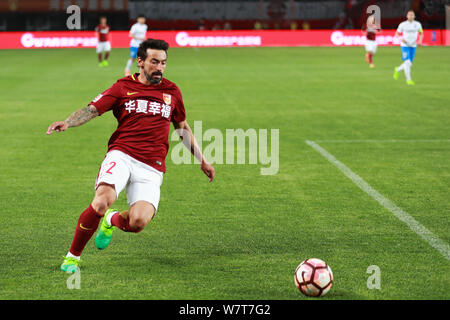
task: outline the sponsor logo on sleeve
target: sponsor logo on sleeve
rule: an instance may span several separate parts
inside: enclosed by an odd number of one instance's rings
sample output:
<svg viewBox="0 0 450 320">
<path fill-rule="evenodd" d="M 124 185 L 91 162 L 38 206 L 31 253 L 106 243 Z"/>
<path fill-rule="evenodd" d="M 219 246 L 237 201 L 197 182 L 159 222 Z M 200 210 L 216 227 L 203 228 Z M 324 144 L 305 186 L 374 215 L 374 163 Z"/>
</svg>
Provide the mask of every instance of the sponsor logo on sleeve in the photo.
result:
<svg viewBox="0 0 450 320">
<path fill-rule="evenodd" d="M 94 102 L 94 103 L 101 99 L 103 95 L 101 94 L 100 94 L 96 96 L 92 102 Z"/>
</svg>

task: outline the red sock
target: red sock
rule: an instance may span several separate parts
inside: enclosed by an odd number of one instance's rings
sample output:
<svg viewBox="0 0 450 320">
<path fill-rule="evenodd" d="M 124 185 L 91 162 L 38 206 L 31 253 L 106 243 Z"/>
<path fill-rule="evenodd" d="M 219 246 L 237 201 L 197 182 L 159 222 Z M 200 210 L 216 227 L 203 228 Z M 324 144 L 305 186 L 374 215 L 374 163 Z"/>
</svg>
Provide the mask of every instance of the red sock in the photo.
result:
<svg viewBox="0 0 450 320">
<path fill-rule="evenodd" d="M 371 63 L 373 63 L 373 59 L 371 58 L 373 58 L 373 54 L 371 53 L 368 54 L 369 59 L 369 63 L 373 64 Z"/>
<path fill-rule="evenodd" d="M 116 212 L 111 218 L 111 225 L 115 226 L 122 230 L 126 232 L 133 232 L 137 233 L 141 231 L 142 230 L 136 230 L 131 228 L 129 224 L 129 218 L 127 217 L 126 219 L 121 216 L 119 212 Z"/>
<path fill-rule="evenodd" d="M 93 209 L 90 204 L 87 209 L 83 211 L 78 220 L 77 227 L 76 227 L 74 236 L 69 252 L 76 256 L 80 256 L 85 246 L 97 229 L 101 216 Z"/>
</svg>

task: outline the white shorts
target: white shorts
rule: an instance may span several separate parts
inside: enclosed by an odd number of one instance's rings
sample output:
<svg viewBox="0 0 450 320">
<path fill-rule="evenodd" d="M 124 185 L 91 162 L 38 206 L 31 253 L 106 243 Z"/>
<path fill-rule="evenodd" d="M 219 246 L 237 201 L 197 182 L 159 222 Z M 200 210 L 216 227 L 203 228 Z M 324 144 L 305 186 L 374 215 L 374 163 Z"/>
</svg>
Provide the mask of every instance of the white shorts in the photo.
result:
<svg viewBox="0 0 450 320">
<path fill-rule="evenodd" d="M 377 48 L 377 44 L 376 41 L 372 40 L 366 40 L 365 44 L 365 48 L 366 52 L 369 52 L 376 53 Z"/>
<path fill-rule="evenodd" d="M 97 53 L 108 52 L 111 50 L 111 45 L 109 41 L 104 41 L 106 42 L 98 42 L 96 49 L 96 51 Z"/>
<path fill-rule="evenodd" d="M 163 179 L 163 173 L 144 163 L 139 161 L 124 153 L 118 150 L 109 151 L 102 163 L 96 180 L 95 189 L 102 183 L 114 185 L 117 196 L 118 197 L 122 190 L 126 188 L 128 203 L 130 206 L 139 201 L 145 201 L 153 205 L 156 212 L 160 198 L 160 189 Z"/>
</svg>

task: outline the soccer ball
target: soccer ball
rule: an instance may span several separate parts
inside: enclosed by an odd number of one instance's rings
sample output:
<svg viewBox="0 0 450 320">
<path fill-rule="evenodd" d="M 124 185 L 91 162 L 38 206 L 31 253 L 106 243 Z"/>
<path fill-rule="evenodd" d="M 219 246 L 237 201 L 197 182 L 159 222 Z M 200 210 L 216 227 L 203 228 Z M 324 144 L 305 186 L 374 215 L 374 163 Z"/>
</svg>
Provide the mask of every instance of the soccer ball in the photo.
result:
<svg viewBox="0 0 450 320">
<path fill-rule="evenodd" d="M 331 268 L 323 261 L 319 259 L 315 258 L 311 258 L 300 263 L 295 272 L 294 276 L 294 280 L 295 284 L 300 291 L 307 296 L 319 297 L 324 295 L 331 289 L 333 282 L 333 274 Z"/>
</svg>

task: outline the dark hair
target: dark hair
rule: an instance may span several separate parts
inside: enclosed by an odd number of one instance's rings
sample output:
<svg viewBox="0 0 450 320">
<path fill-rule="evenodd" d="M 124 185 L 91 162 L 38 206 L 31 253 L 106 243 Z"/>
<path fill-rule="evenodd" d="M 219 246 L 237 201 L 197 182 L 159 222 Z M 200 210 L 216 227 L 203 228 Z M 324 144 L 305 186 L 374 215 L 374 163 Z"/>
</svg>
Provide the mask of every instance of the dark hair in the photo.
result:
<svg viewBox="0 0 450 320">
<path fill-rule="evenodd" d="M 99 20 L 103 19 L 107 19 L 108 18 L 104 15 L 100 15 L 102 16 L 99 16 Z"/>
<path fill-rule="evenodd" d="M 137 56 L 143 60 L 147 59 L 147 49 L 150 49 L 161 50 L 165 51 L 167 56 L 167 51 L 169 47 L 169 45 L 166 41 L 157 39 L 148 38 L 148 39 L 144 41 L 139 45 L 138 49 Z"/>
<path fill-rule="evenodd" d="M 141 18 L 145 18 L 147 17 L 143 14 L 139 14 L 136 19 Z"/>
</svg>

